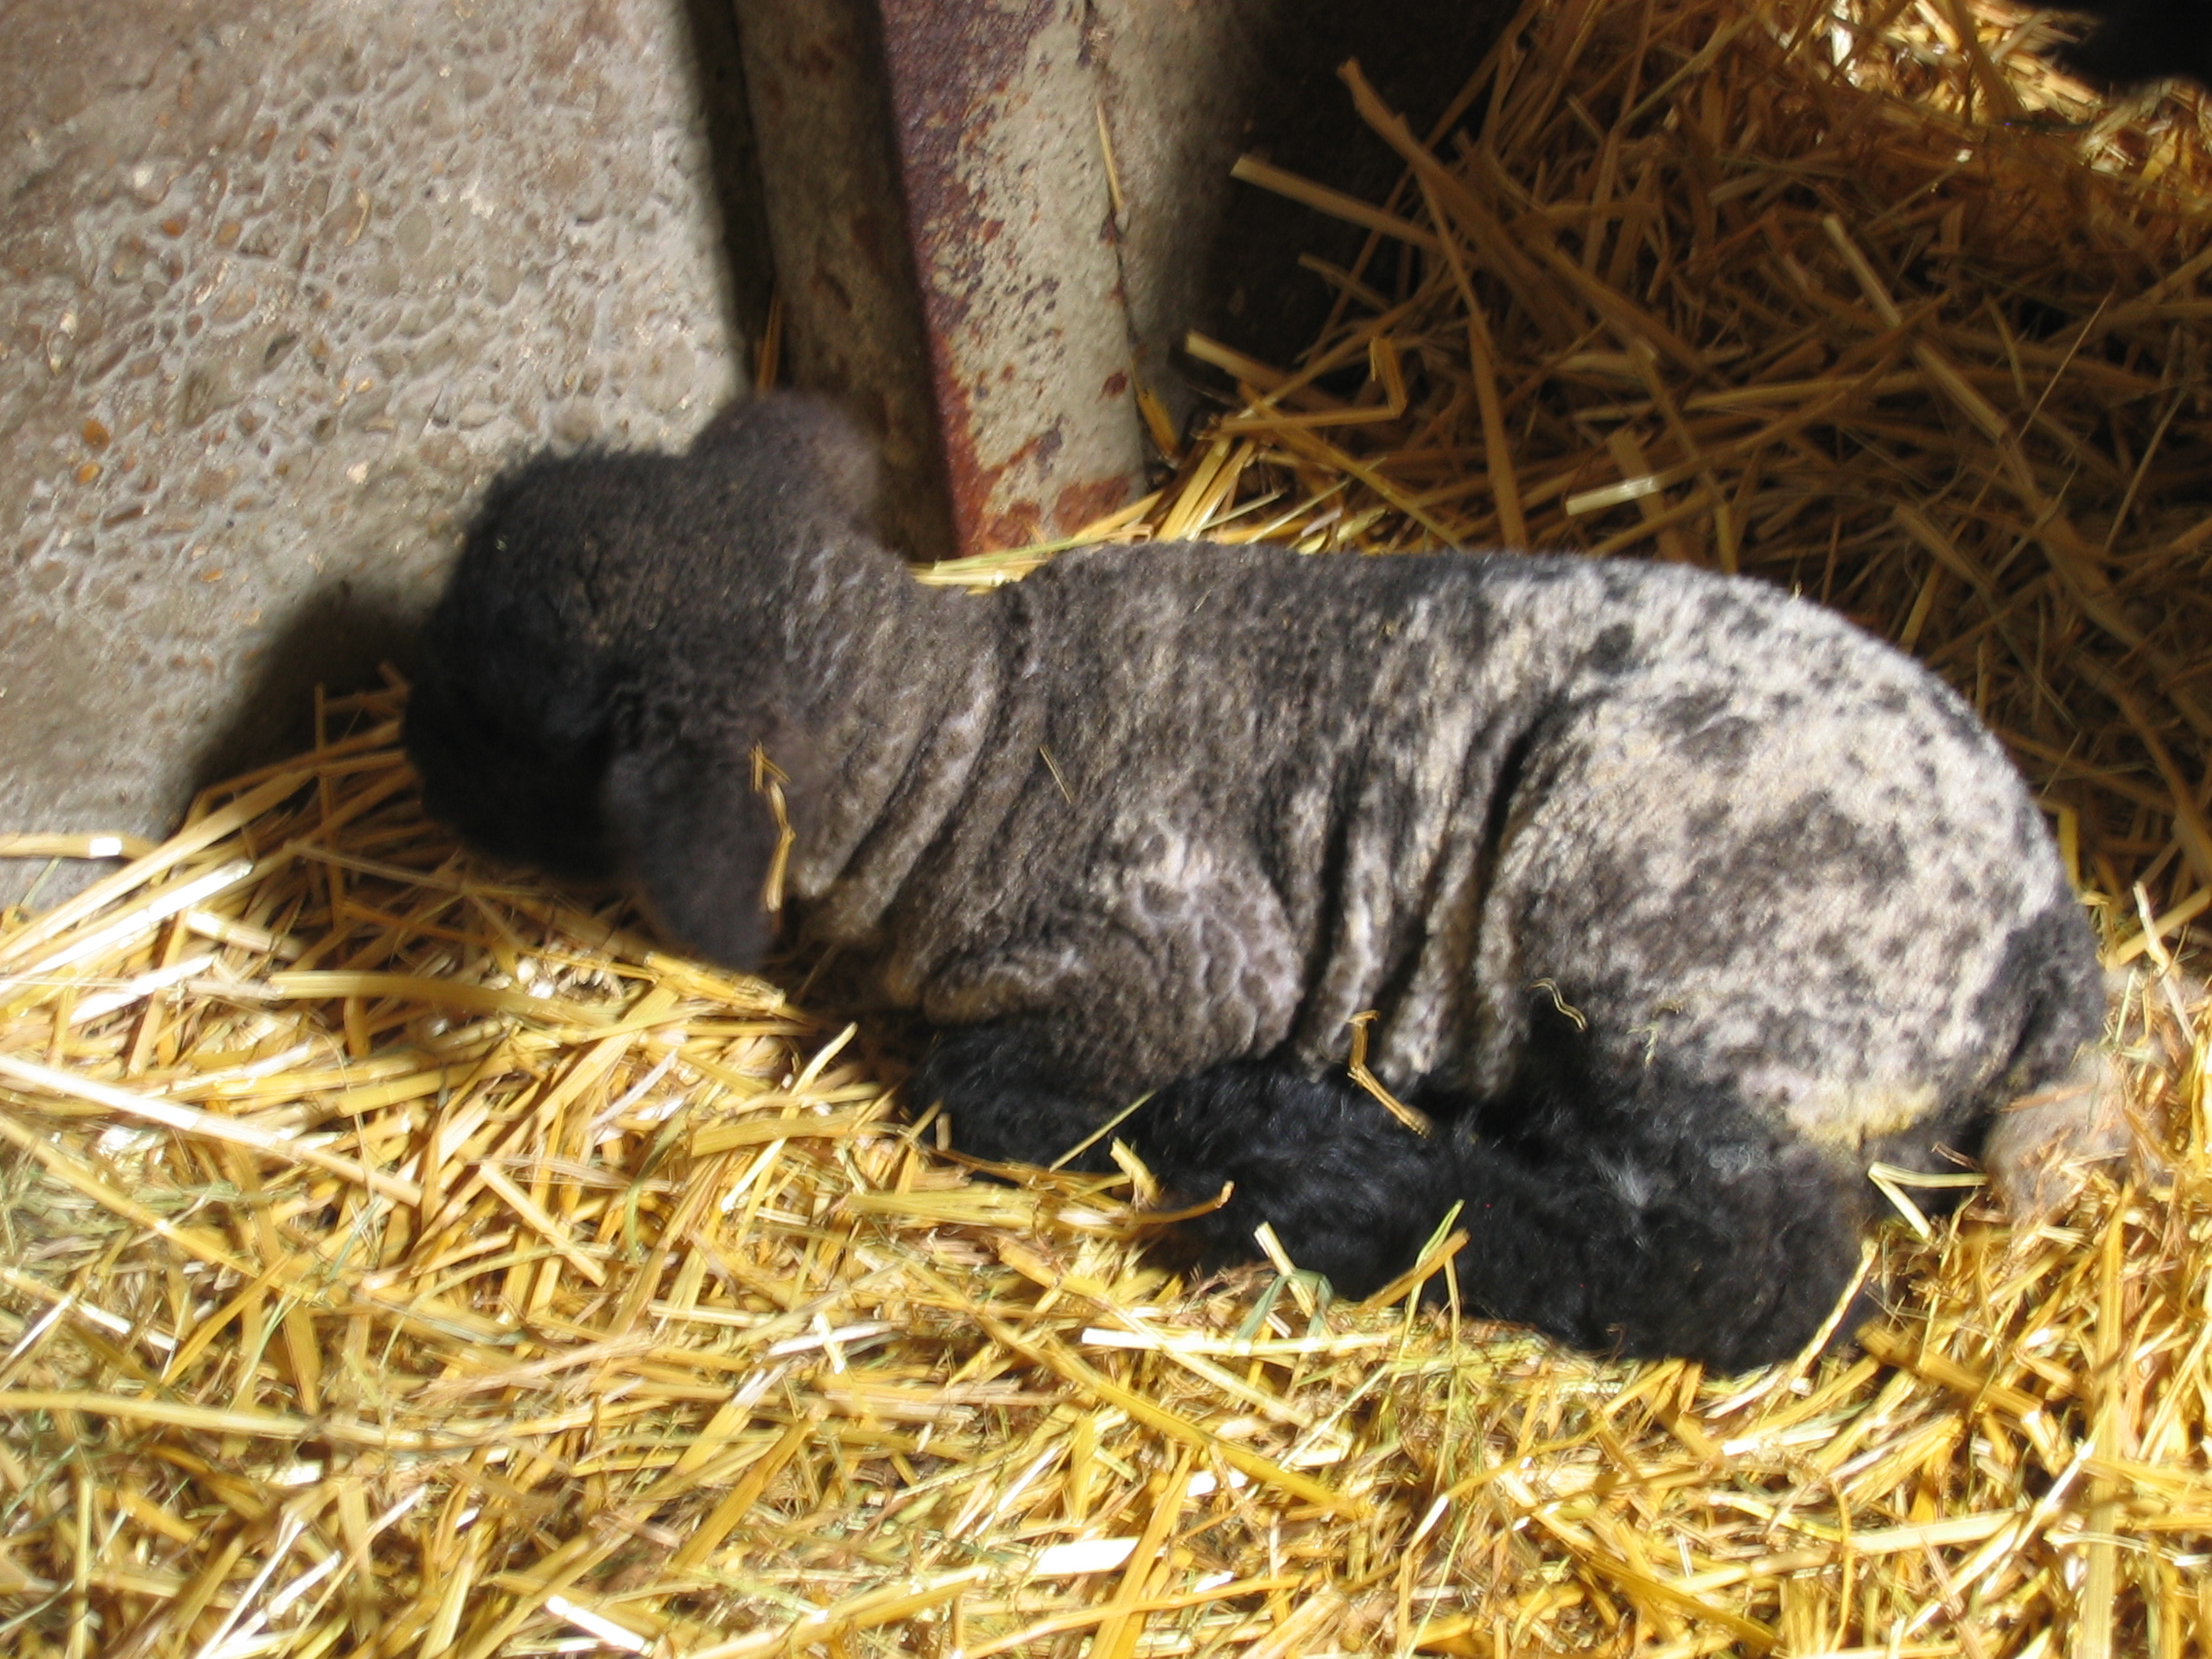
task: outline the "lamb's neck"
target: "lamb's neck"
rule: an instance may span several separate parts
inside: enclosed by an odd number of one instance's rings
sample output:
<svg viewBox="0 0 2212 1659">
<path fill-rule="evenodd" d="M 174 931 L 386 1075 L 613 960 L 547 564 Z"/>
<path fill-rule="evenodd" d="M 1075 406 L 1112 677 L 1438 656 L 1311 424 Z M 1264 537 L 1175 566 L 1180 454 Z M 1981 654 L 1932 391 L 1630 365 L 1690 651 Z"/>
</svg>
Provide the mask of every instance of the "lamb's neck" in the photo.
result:
<svg viewBox="0 0 2212 1659">
<path fill-rule="evenodd" d="M 867 936 L 959 800 L 969 774 L 993 726 L 1003 682 L 1003 609 L 985 596 L 923 586 L 901 570 L 896 591 L 871 594 L 867 623 L 839 630 L 809 666 L 799 756 L 804 786 L 793 803 L 795 839 L 787 878 L 794 896 L 813 901 L 813 925 L 827 937 L 850 941 Z"/>
</svg>

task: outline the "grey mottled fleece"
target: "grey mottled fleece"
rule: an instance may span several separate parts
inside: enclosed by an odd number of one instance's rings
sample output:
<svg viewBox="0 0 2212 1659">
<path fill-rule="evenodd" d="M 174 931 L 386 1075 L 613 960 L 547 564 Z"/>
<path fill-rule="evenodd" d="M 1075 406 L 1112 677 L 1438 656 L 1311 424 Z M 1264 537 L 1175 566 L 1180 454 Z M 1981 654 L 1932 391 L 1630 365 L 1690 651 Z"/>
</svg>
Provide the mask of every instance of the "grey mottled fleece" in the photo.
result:
<svg viewBox="0 0 2212 1659">
<path fill-rule="evenodd" d="M 1182 1195 L 1234 1194 L 1200 1231 L 1233 1245 L 1267 1218 L 1298 1257 L 1363 1290 L 1402 1268 L 1454 1201 L 1473 1236 L 1456 1269 L 1477 1303 L 1583 1343 L 1745 1363 L 1785 1352 L 1822 1323 L 1857 1266 L 1869 1160 L 1932 1166 L 1977 1149 L 2013 1097 L 2089 1080 L 2104 1000 L 2088 935 L 2036 806 L 1971 711 L 1919 666 L 1826 611 L 1757 583 L 1674 568 L 1532 556 L 1303 557 L 1280 549 L 1177 545 L 1081 552 L 984 596 L 923 587 L 866 533 L 869 461 L 831 414 L 782 398 L 733 410 L 684 457 L 608 456 L 538 463 L 493 501 L 434 623 L 409 732 L 433 809 L 491 849 L 573 870 L 629 869 L 677 938 L 748 966 L 770 939 L 759 902 L 776 833 L 749 764 L 756 744 L 791 775 L 789 893 L 812 935 L 871 956 L 885 991 L 940 1029 L 915 1098 L 943 1100 L 958 1144 L 986 1158 L 1049 1161 L 1148 1089 L 1157 1097 L 1118 1130 Z M 1350 1020 L 1372 1010 L 1374 1071 L 1439 1123 L 1423 1140 L 1344 1078 Z M 2079 1086 L 1996 1149 L 2086 1138 L 2090 1089 Z"/>
</svg>

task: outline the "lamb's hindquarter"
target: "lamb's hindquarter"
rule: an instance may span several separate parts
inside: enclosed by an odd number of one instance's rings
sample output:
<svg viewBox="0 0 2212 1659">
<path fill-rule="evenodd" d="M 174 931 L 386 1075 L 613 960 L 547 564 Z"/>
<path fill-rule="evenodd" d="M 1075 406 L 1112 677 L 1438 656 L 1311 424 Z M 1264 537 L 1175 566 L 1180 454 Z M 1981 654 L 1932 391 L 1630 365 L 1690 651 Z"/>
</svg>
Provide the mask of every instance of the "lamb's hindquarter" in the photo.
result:
<svg viewBox="0 0 2212 1659">
<path fill-rule="evenodd" d="M 2007 758 L 1957 698 L 1919 667 L 1822 609 L 1761 588 L 1650 579 L 1637 584 L 1635 637 L 1617 662 L 1588 672 L 1536 742 L 1513 793 L 1472 982 L 1488 1002 L 1468 1088 L 1493 1093 L 1512 1077 L 1525 1043 L 1526 985 L 1548 980 L 1588 1018 L 1588 1039 L 1624 1079 L 1653 1067 L 1728 1088 L 1758 1115 L 1862 1163 L 1862 1148 L 1947 1114 L 1989 1109 L 2036 1025 L 2045 973 L 2059 963 L 2077 979 L 2073 1001 L 2095 1016 L 2087 936 L 2046 830 Z M 2094 1028 L 2069 1031 L 2068 1046 L 2093 1038 Z"/>
</svg>

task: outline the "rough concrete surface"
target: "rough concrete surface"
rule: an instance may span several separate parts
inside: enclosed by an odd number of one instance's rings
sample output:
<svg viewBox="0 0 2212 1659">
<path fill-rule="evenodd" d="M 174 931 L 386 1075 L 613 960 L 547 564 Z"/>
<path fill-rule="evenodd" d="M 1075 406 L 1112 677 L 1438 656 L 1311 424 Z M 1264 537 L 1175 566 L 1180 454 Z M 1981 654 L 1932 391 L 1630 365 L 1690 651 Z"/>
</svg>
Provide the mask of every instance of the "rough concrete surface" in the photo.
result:
<svg viewBox="0 0 2212 1659">
<path fill-rule="evenodd" d="M 199 781 L 280 743 L 316 683 L 356 682 L 406 642 L 408 621 L 426 604 L 476 491 L 502 463 L 538 445 L 681 441 L 735 386 L 741 357 L 693 47 L 695 18 L 680 0 L 0 0 L 0 829 L 164 830 Z"/>
</svg>

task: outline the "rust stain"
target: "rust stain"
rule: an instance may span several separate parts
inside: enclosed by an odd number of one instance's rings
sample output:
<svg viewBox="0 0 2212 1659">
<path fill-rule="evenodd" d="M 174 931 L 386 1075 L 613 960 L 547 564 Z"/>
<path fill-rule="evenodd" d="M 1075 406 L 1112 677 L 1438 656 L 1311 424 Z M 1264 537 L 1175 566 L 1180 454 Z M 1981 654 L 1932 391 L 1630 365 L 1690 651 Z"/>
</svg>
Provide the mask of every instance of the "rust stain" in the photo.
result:
<svg viewBox="0 0 2212 1659">
<path fill-rule="evenodd" d="M 1064 534 L 1081 528 L 1124 505 L 1129 494 L 1126 479 L 1117 476 L 1071 483 L 1063 487 L 1055 498 L 1051 516 L 1056 529 Z"/>
<path fill-rule="evenodd" d="M 1034 502 L 1017 501 L 1004 511 L 994 515 L 980 528 L 981 550 L 996 550 L 1025 546 L 1044 539 L 1041 516 Z"/>
<path fill-rule="evenodd" d="M 968 476 L 977 482 L 975 551 L 993 551 L 1025 545 L 1044 538 L 1046 527 L 1036 501 L 1019 498 L 1003 502 L 999 499 L 1001 484 L 1005 477 L 1034 460 L 1048 466 L 1064 443 L 1056 424 L 1034 435 L 1004 461 L 992 466 L 976 455 L 974 425 L 964 420 L 957 431 L 964 441 Z M 964 391 L 956 390 L 957 406 L 965 413 L 972 406 Z M 952 432 L 948 422 L 947 450 L 952 449 Z"/>
</svg>

